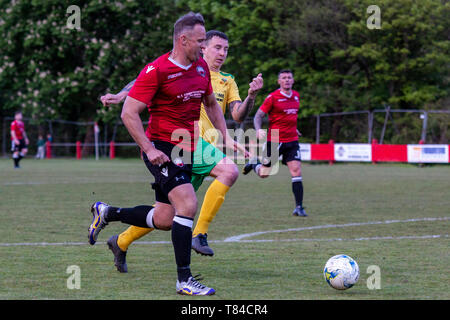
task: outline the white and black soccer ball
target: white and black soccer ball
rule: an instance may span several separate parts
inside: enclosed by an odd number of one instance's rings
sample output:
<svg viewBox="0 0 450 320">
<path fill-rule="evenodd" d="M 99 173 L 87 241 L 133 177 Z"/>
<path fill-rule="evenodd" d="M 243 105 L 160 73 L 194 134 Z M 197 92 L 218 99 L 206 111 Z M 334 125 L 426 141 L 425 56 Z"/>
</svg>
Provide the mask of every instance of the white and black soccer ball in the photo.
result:
<svg viewBox="0 0 450 320">
<path fill-rule="evenodd" d="M 328 260 L 325 266 L 323 271 L 325 279 L 330 286 L 335 289 L 340 290 L 345 290 L 351 288 L 358 281 L 359 277 L 359 267 L 355 260 L 349 256 L 344 254 L 340 254 L 332 257 Z"/>
</svg>

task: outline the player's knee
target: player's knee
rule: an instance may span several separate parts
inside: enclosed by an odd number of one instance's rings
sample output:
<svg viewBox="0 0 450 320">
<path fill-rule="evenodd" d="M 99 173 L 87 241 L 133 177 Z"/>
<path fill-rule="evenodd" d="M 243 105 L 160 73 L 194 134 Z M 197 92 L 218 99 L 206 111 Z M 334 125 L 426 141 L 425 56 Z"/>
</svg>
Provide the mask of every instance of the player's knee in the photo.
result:
<svg viewBox="0 0 450 320">
<path fill-rule="evenodd" d="M 169 192 L 168 196 L 169 200 L 173 207 L 175 211 L 175 215 L 179 215 L 194 218 L 197 211 L 198 205 L 197 198 L 192 184 L 183 184 L 176 187 Z"/>
<path fill-rule="evenodd" d="M 225 158 L 211 171 L 211 175 L 215 177 L 215 178 L 219 178 L 220 181 L 229 186 L 232 186 L 238 178 L 239 176 L 239 170 L 237 166 L 233 161 L 228 159 L 229 158 Z"/>
<path fill-rule="evenodd" d="M 162 221 L 159 221 L 157 224 L 155 221 L 155 227 L 160 230 L 165 231 L 167 231 L 171 230 L 173 221 L 173 219 L 171 220 L 166 219 Z"/>
<path fill-rule="evenodd" d="M 300 177 L 302 173 L 301 170 L 301 166 L 300 162 L 295 161 L 291 161 L 293 162 L 288 163 L 289 169 L 290 172 L 292 177 Z"/>
<path fill-rule="evenodd" d="M 238 179 L 239 175 L 239 170 L 236 164 L 233 163 L 232 165 L 228 165 L 227 168 L 227 175 L 228 179 L 232 184 Z"/>
<path fill-rule="evenodd" d="M 182 206 L 177 208 L 176 213 L 178 215 L 190 217 L 194 217 L 197 211 L 198 207 L 198 203 L 196 198 L 186 198 Z"/>
<path fill-rule="evenodd" d="M 191 216 L 195 216 L 196 213 L 198 209 L 198 203 L 196 198 L 194 199 L 191 200 L 193 201 L 188 201 L 187 208 L 188 211 Z"/>
<path fill-rule="evenodd" d="M 162 230 L 167 231 L 171 229 L 174 215 L 174 211 L 172 207 L 170 206 L 160 206 L 155 209 L 155 210 L 153 214 L 153 223 L 156 228 Z"/>
</svg>

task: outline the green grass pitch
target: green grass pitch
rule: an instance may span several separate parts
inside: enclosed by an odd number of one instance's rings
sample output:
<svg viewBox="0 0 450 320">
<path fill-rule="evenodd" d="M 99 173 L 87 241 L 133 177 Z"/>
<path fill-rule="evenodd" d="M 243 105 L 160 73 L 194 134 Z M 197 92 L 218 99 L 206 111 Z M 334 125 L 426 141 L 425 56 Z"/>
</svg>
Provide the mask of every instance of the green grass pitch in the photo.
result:
<svg viewBox="0 0 450 320">
<path fill-rule="evenodd" d="M 205 284 L 216 289 L 216 295 L 206 299 L 236 300 L 243 299 L 257 300 L 392 299 L 450 299 L 449 253 L 450 201 L 450 167 L 397 164 L 321 164 L 303 163 L 303 174 L 307 218 L 292 217 L 293 200 L 289 171 L 282 165 L 278 174 L 262 180 L 252 172 L 247 176 L 242 175 L 230 190 L 220 211 L 210 227 L 208 239 L 215 252 L 215 257 L 205 257 L 192 253 L 193 274 L 201 273 Z M 113 264 L 113 256 L 104 243 L 110 236 L 125 229 L 126 225 L 112 222 L 101 232 L 96 246 L 87 245 L 87 229 L 91 221 L 90 204 L 99 200 L 122 207 L 153 203 L 154 196 L 149 184 L 153 179 L 140 160 L 71 160 L 67 159 L 43 160 L 23 159 L 21 170 L 14 170 L 11 159 L 1 159 L 0 164 L 0 253 L 2 265 L 0 269 L 0 299 L 156 299 L 193 299 L 175 294 L 176 270 L 170 232 L 154 231 L 130 247 L 127 258 L 129 274 L 118 274 Z M 321 273 L 328 258 L 339 253 L 349 254 L 359 263 L 360 281 L 350 290 L 340 291 L 329 288 Z M 69 266 L 77 266 L 80 271 L 80 289 L 69 289 L 68 282 L 72 274 L 67 272 Z M 379 266 L 379 289 L 369 289 L 373 273 L 367 272 L 370 266 Z M 198 193 L 199 207 L 210 181 L 205 181 Z"/>
</svg>

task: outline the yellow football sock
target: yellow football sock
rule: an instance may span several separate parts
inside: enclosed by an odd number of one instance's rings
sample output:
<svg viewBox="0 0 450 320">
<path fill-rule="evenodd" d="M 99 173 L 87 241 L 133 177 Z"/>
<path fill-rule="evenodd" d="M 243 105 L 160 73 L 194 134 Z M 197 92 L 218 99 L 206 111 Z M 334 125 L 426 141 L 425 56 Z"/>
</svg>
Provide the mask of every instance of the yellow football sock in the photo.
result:
<svg viewBox="0 0 450 320">
<path fill-rule="evenodd" d="M 209 187 L 205 195 L 204 199 L 196 226 L 193 232 L 193 236 L 200 234 L 206 234 L 208 230 L 210 224 L 216 215 L 225 199 L 225 195 L 228 191 L 231 188 L 217 180 L 214 180 Z"/>
<path fill-rule="evenodd" d="M 154 228 L 146 228 L 135 226 L 132 225 L 118 236 L 117 244 L 122 251 L 127 251 L 128 248 L 130 244 L 145 235 L 154 230 Z"/>
</svg>

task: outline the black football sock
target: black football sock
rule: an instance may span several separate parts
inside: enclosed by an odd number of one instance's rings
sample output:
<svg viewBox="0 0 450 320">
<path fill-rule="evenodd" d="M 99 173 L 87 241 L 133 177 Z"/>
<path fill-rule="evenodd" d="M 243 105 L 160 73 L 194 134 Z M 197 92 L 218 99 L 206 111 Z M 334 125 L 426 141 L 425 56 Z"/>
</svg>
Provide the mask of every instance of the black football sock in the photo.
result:
<svg viewBox="0 0 450 320">
<path fill-rule="evenodd" d="M 294 194 L 296 205 L 297 206 L 303 206 L 303 190 L 302 177 L 300 176 L 298 177 L 293 177 L 292 180 L 292 190 Z"/>
<path fill-rule="evenodd" d="M 141 205 L 131 208 L 125 208 L 109 207 L 104 217 L 106 222 L 115 221 L 120 221 L 124 223 L 140 227 L 146 228 L 153 227 L 153 212 L 154 206 Z"/>
<path fill-rule="evenodd" d="M 17 167 L 19 166 L 19 158 L 18 157 L 14 157 L 13 155 L 14 166 Z"/>
<path fill-rule="evenodd" d="M 19 164 L 22 158 L 23 160 L 24 157 L 20 152 L 19 155 L 17 159 L 17 166 L 19 166 Z"/>
<path fill-rule="evenodd" d="M 193 219 L 188 217 L 176 215 L 173 220 L 171 236 L 175 254 L 175 258 L 177 266 L 178 279 L 180 282 L 187 281 L 191 274 L 190 268 L 191 256 L 192 235 L 192 231 Z"/>
</svg>

